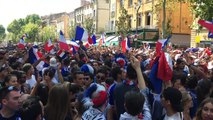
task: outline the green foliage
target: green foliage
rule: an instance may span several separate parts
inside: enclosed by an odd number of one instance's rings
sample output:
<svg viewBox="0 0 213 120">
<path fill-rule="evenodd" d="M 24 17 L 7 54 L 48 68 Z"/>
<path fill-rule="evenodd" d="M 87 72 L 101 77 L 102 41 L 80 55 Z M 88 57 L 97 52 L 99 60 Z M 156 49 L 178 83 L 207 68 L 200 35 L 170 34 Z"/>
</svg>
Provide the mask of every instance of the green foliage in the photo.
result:
<svg viewBox="0 0 213 120">
<path fill-rule="evenodd" d="M 190 0 L 192 8 L 192 10 L 196 18 L 202 19 L 210 21 L 212 21 L 213 17 L 213 0 Z"/>
<path fill-rule="evenodd" d="M 118 22 L 116 19 L 116 23 L 117 31 L 118 33 L 124 35 L 124 36 L 128 34 L 127 33 L 130 31 L 130 27 L 128 23 L 130 19 L 130 15 L 127 14 L 127 11 L 123 6 L 120 10 L 120 17 L 118 18 Z"/>
<path fill-rule="evenodd" d="M 30 38 L 27 38 L 26 41 L 28 42 L 32 42 L 30 43 L 37 41 L 38 43 L 39 39 L 38 36 L 39 30 L 39 26 L 37 24 L 29 23 L 27 24 L 23 27 L 21 34 L 22 32 L 22 34 L 27 33 Z"/>
<path fill-rule="evenodd" d="M 85 19 L 84 23 L 84 27 L 88 32 L 89 33 L 93 33 L 93 19 L 89 18 L 88 18 L 86 19 Z"/>
<path fill-rule="evenodd" d="M 39 25 L 41 24 L 41 20 L 40 16 L 36 14 L 31 14 L 33 15 L 29 15 L 25 18 L 25 22 L 26 24 L 31 23 Z"/>
<path fill-rule="evenodd" d="M 47 26 L 43 28 L 42 28 L 39 33 L 39 37 L 42 42 L 44 42 L 50 39 L 51 38 L 53 39 L 51 40 L 57 39 L 56 36 L 57 34 L 55 26 Z"/>
<path fill-rule="evenodd" d="M 71 25 L 73 26 L 69 26 L 68 31 L 69 37 L 72 38 L 70 39 L 75 38 L 76 30 L 76 26 L 78 25 Z"/>
<path fill-rule="evenodd" d="M 5 27 L 4 29 L 3 25 L 0 25 L 0 41 L 4 41 L 3 40 L 6 36 L 5 31 Z"/>
<path fill-rule="evenodd" d="M 11 37 L 13 41 L 15 41 L 19 40 L 22 35 L 21 33 L 22 29 L 22 28 L 25 24 L 24 20 L 22 19 L 15 20 L 17 19 L 14 20 L 8 25 L 7 30 L 9 33 L 12 33 Z"/>
</svg>

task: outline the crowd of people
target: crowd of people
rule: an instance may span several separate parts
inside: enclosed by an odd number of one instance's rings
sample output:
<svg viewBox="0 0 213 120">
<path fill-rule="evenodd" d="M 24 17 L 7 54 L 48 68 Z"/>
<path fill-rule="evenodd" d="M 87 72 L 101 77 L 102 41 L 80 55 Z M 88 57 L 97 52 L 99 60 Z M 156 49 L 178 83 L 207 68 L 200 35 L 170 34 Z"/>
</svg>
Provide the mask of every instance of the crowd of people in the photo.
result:
<svg viewBox="0 0 213 120">
<path fill-rule="evenodd" d="M 76 54 L 71 54 L 65 51 L 66 57 L 62 57 L 57 54 L 51 54 L 43 50 L 43 45 L 38 45 L 38 49 L 44 56 L 33 63 L 30 63 L 29 50 L 32 46 L 29 46 L 22 50 L 17 48 L 12 49 L 2 48 L 0 50 L 0 120 L 91 120 L 180 120 L 213 120 L 213 93 L 212 89 L 213 75 L 213 56 L 208 48 L 192 48 L 188 49 L 172 48 L 168 48 L 167 53 L 172 61 L 172 76 L 171 80 L 159 80 L 157 86 L 162 86 L 159 91 L 150 79 L 153 68 L 156 61 L 156 53 L 155 48 L 148 48 L 143 46 L 139 48 L 133 48 L 125 53 L 122 52 L 120 47 L 116 46 L 104 47 L 90 46 L 90 48 L 86 48 L 81 44 Z M 58 51 L 58 46 L 54 49 Z M 44 64 L 40 64 L 42 61 Z"/>
</svg>

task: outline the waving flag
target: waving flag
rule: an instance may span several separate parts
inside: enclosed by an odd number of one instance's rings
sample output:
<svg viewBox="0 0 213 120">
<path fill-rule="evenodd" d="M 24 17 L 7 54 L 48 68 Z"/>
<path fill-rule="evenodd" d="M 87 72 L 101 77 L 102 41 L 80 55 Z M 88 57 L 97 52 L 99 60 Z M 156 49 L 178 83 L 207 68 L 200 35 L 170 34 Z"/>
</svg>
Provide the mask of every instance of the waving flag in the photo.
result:
<svg viewBox="0 0 213 120">
<path fill-rule="evenodd" d="M 77 26 L 76 27 L 76 31 L 75 40 L 84 41 L 88 41 L 88 36 L 89 38 L 88 33 L 84 28 Z"/>
<path fill-rule="evenodd" d="M 45 44 L 44 46 L 44 50 L 49 51 L 47 52 L 53 51 L 54 47 L 54 45 L 52 43 L 51 37 Z"/>
<path fill-rule="evenodd" d="M 93 44 L 96 44 L 96 36 L 93 34 L 92 36 Z"/>
<path fill-rule="evenodd" d="M 89 44 L 93 44 L 93 41 L 91 37 L 89 36 L 88 38 L 88 42 Z"/>
<path fill-rule="evenodd" d="M 162 39 L 157 41 L 156 46 L 156 54 L 159 56 L 162 49 L 164 49 L 168 43 L 171 37 L 171 35 L 166 39 Z"/>
<path fill-rule="evenodd" d="M 63 32 L 61 30 L 60 32 L 60 36 L 59 43 L 60 49 L 65 50 L 69 50 L 69 47 L 64 36 Z"/>
<path fill-rule="evenodd" d="M 66 54 L 63 50 L 59 50 L 57 53 L 58 56 L 63 59 L 66 58 Z"/>
<path fill-rule="evenodd" d="M 212 34 L 213 32 L 213 23 L 208 21 L 203 20 L 199 20 L 198 22 L 201 26 L 206 27 Z"/>
<path fill-rule="evenodd" d="M 125 38 L 126 39 L 122 41 L 121 44 L 122 48 L 122 52 L 124 52 L 124 53 L 130 49 L 130 38 L 128 36 Z"/>
<path fill-rule="evenodd" d="M 213 38 L 213 32 L 209 32 L 208 34 L 208 38 Z M 213 20 L 212 23 L 213 25 Z"/>
<path fill-rule="evenodd" d="M 162 85 L 163 81 L 157 77 L 158 72 L 159 58 L 160 57 L 158 57 L 154 60 L 153 65 L 151 69 L 151 71 L 149 75 L 150 82 L 151 82 L 154 89 L 154 92 L 158 94 L 160 94 L 162 90 Z"/>
<path fill-rule="evenodd" d="M 72 53 L 74 56 L 77 52 L 76 48 L 75 48 L 73 45 L 69 51 L 71 55 Z"/>
<path fill-rule="evenodd" d="M 32 64 L 38 60 L 43 56 L 41 52 L 39 50 L 38 52 L 38 47 L 39 46 L 35 45 L 34 46 L 30 48 L 29 53 L 29 60 L 31 64 Z"/>
</svg>

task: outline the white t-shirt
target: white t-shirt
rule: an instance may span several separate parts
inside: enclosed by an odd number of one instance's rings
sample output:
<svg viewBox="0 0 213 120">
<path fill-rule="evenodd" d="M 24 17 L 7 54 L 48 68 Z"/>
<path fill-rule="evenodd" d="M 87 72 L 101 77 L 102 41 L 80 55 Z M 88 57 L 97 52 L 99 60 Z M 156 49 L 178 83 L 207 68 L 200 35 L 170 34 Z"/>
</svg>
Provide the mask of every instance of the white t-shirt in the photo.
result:
<svg viewBox="0 0 213 120">
<path fill-rule="evenodd" d="M 35 86 L 37 81 L 36 80 L 34 74 L 33 76 L 32 74 L 31 79 L 27 79 L 26 82 L 26 83 L 30 85 L 30 89 L 31 89 Z"/>
<path fill-rule="evenodd" d="M 179 112 L 175 113 L 175 114 L 171 116 L 167 116 L 167 113 L 165 116 L 163 120 L 183 120 L 183 113 L 182 112 Z"/>
</svg>

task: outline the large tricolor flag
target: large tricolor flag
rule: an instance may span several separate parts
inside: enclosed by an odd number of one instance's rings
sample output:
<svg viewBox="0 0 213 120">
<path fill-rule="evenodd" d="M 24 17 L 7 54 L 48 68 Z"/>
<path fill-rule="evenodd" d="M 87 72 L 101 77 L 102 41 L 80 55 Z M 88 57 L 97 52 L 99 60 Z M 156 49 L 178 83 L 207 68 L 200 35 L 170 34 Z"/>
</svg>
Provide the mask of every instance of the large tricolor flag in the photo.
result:
<svg viewBox="0 0 213 120">
<path fill-rule="evenodd" d="M 208 21 L 203 20 L 199 20 L 198 22 L 201 26 L 206 27 L 212 34 L 213 32 L 213 23 Z"/>
<path fill-rule="evenodd" d="M 75 38 L 76 42 L 77 40 L 82 41 L 88 41 L 89 35 L 88 37 L 88 32 L 83 28 L 79 26 L 76 26 L 76 31 Z"/>
<path fill-rule="evenodd" d="M 128 36 L 125 38 L 126 39 L 122 41 L 121 44 L 122 48 L 122 52 L 124 52 L 124 53 L 129 50 L 130 50 L 130 38 Z"/>
<path fill-rule="evenodd" d="M 49 52 L 53 52 L 54 50 L 54 44 L 52 44 L 52 42 L 51 38 L 45 43 L 44 47 L 44 51 L 45 50 Z"/>
<path fill-rule="evenodd" d="M 63 32 L 61 30 L 60 32 L 60 36 L 59 43 L 60 49 L 65 50 L 69 50 L 69 47 L 64 36 Z"/>
<path fill-rule="evenodd" d="M 96 36 L 93 34 L 91 38 L 92 38 L 93 44 L 96 44 Z"/>
<path fill-rule="evenodd" d="M 156 52 L 159 57 L 161 50 L 165 48 L 167 45 L 171 37 L 171 35 L 169 35 L 167 39 L 161 39 L 157 41 L 156 46 Z"/>
<path fill-rule="evenodd" d="M 35 45 L 29 49 L 29 60 L 31 64 L 32 64 L 38 60 L 43 56 L 41 52 L 39 50 L 38 52 L 38 47 L 39 46 Z"/>
</svg>

